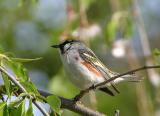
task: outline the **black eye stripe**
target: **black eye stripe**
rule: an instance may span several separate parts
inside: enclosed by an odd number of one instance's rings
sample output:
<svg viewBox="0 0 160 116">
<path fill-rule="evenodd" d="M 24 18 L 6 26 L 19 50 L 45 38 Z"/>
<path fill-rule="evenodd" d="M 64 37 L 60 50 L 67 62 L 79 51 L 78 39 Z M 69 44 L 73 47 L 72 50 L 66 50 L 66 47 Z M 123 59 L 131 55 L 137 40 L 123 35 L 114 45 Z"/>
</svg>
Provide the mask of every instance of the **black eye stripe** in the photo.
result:
<svg viewBox="0 0 160 116">
<path fill-rule="evenodd" d="M 82 42 L 78 40 L 67 40 L 65 41 L 60 44 L 59 43 L 59 47 L 60 49 L 62 54 L 66 52 L 66 51 L 70 49 L 71 45 L 77 42 Z M 70 48 L 69 46 L 64 52 L 64 48 L 66 44 L 70 44 Z"/>
<path fill-rule="evenodd" d="M 78 40 L 67 40 L 62 43 L 60 44 L 63 46 L 64 46 L 69 43 L 72 44 L 75 42 L 81 42 Z"/>
</svg>

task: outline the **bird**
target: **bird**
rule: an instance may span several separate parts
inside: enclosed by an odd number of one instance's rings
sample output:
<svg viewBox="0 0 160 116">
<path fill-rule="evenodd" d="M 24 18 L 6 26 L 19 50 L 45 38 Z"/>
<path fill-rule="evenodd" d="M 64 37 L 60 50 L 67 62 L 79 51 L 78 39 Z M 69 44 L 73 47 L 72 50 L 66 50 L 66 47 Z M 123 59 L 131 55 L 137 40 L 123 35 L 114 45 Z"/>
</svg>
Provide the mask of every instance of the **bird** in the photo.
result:
<svg viewBox="0 0 160 116">
<path fill-rule="evenodd" d="M 90 48 L 85 45 L 82 41 L 73 39 L 68 39 L 64 41 L 57 45 L 52 45 L 51 47 L 60 49 L 59 50 L 60 56 L 63 63 L 65 69 L 69 76 L 68 76 L 70 80 L 75 86 L 81 90 L 84 90 L 90 87 L 103 82 L 115 76 L 119 75 L 119 73 L 112 71 L 104 65 L 101 61 Z M 116 93 L 120 93 L 121 92 L 117 89 L 116 84 L 120 82 L 125 81 L 138 82 L 142 79 L 134 74 L 128 74 L 123 76 L 122 76 L 102 86 L 98 87 L 98 90 L 100 90 L 108 94 L 109 95 L 114 96 L 116 91 Z"/>
</svg>

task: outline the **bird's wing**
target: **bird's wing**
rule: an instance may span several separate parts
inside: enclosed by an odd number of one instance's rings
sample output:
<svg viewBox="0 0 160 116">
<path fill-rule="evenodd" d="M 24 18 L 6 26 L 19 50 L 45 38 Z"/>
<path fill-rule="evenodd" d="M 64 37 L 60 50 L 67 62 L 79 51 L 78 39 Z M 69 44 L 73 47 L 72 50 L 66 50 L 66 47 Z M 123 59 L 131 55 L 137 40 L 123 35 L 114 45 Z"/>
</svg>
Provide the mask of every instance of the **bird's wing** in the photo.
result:
<svg viewBox="0 0 160 116">
<path fill-rule="evenodd" d="M 87 62 L 88 63 L 95 67 L 98 71 L 99 69 L 99 73 L 100 71 L 101 73 L 106 80 L 109 80 L 107 79 L 111 78 L 112 74 L 113 76 L 117 75 L 115 73 L 111 71 L 107 68 L 105 66 L 96 56 L 89 48 L 85 49 L 80 49 L 78 50 L 81 58 Z M 119 92 L 115 86 L 116 85 L 112 82 L 111 81 L 111 85 L 116 92 L 119 93 Z"/>
</svg>

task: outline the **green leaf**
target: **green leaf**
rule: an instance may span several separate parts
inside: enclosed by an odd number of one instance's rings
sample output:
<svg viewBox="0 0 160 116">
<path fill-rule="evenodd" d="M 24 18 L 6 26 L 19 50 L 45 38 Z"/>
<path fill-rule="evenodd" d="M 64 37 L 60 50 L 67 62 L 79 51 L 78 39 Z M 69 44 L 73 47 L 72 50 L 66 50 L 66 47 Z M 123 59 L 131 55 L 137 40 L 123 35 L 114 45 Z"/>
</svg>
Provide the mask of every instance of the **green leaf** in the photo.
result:
<svg viewBox="0 0 160 116">
<path fill-rule="evenodd" d="M 123 36 L 123 38 L 129 38 L 131 36 L 132 32 L 132 21 L 130 17 L 128 12 L 124 11 L 117 11 L 119 12 L 115 12 L 113 15 L 111 20 L 108 24 L 106 28 L 106 38 L 108 43 L 114 42 L 113 41 L 116 37 L 117 32 L 121 32 L 121 33 Z"/>
<path fill-rule="evenodd" d="M 17 115 L 20 114 L 20 116 L 22 116 L 22 115 L 25 111 L 25 100 L 23 100 L 19 106 L 17 110 L 17 112 L 18 110 Z"/>
<path fill-rule="evenodd" d="M 25 112 L 25 100 L 23 100 L 19 105 L 18 107 L 10 107 L 10 111 L 9 109 L 10 112 L 10 115 L 13 116 L 23 116 Z"/>
<path fill-rule="evenodd" d="M 3 60 L 1 59 L 9 60 L 9 57 L 4 54 L 1 54 L 0 52 L 0 59 Z"/>
<path fill-rule="evenodd" d="M 123 31 L 124 35 L 124 38 L 127 39 L 131 37 L 133 33 L 133 27 L 132 29 L 133 26 L 132 21 L 130 17 L 126 17 L 124 22 L 125 24 L 122 23 L 122 26 L 125 25 L 124 28 L 124 33 Z"/>
<path fill-rule="evenodd" d="M 9 116 L 8 106 L 6 104 L 3 110 L 3 116 Z"/>
<path fill-rule="evenodd" d="M 0 64 L 1 66 L 5 66 L 5 63 L 6 61 L 10 61 L 9 57 L 4 54 L 1 54 L 0 52 Z"/>
<path fill-rule="evenodd" d="M 156 48 L 155 48 L 153 52 L 155 56 L 159 56 L 160 54 L 160 50 Z"/>
<path fill-rule="evenodd" d="M 3 111 L 4 106 L 5 108 L 6 102 L 0 102 L 0 113 L 2 109 Z"/>
<path fill-rule="evenodd" d="M 6 92 L 9 97 L 10 97 L 11 93 L 10 89 L 11 91 L 11 83 L 7 76 L 7 75 L 2 72 L 1 75 L 2 73 L 2 77 L 4 81 Z"/>
<path fill-rule="evenodd" d="M 16 62 L 20 62 L 24 63 L 29 62 L 40 60 L 43 58 L 41 57 L 39 58 L 35 58 L 31 59 L 27 58 L 11 58 L 12 60 Z"/>
<path fill-rule="evenodd" d="M 15 74 L 17 78 L 20 82 L 24 82 L 29 81 L 29 80 L 28 76 L 27 71 L 23 66 L 21 63 L 19 63 L 12 61 L 10 61 L 6 63 L 8 64 L 8 65 Z"/>
<path fill-rule="evenodd" d="M 15 100 L 10 102 L 8 106 L 11 107 L 17 107 L 21 104 L 24 99 L 20 98 L 19 99 L 19 95 L 18 98 Z"/>
<path fill-rule="evenodd" d="M 60 99 L 56 96 L 54 95 L 50 95 L 52 96 L 48 96 L 46 99 L 49 105 L 50 105 L 54 112 L 55 112 L 60 115 L 60 109 L 61 103 Z"/>
<path fill-rule="evenodd" d="M 107 42 L 109 43 L 113 41 L 115 37 L 116 33 L 117 25 L 118 27 L 117 22 L 113 21 L 112 21 L 108 24 L 107 28 L 106 37 L 107 35 L 106 39 L 107 37 Z"/>
<path fill-rule="evenodd" d="M 33 116 L 33 111 L 32 104 L 32 100 L 29 101 L 29 106 L 27 111 L 25 115 L 26 116 Z"/>
<path fill-rule="evenodd" d="M 32 93 L 36 95 L 36 94 L 39 95 L 39 93 L 35 85 L 31 82 L 20 82 L 27 91 L 28 93 Z"/>
</svg>

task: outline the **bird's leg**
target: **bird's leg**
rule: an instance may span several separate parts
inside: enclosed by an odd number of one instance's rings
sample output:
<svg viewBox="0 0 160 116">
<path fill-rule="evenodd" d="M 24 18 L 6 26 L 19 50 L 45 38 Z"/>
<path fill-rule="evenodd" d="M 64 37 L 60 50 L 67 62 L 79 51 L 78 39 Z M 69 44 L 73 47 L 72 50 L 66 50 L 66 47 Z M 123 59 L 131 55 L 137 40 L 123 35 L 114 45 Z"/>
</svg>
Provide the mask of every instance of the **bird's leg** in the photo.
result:
<svg viewBox="0 0 160 116">
<path fill-rule="evenodd" d="M 91 84 L 93 85 L 88 88 L 90 91 L 91 89 L 95 90 L 96 89 L 94 84 Z"/>
<path fill-rule="evenodd" d="M 84 91 L 86 90 L 81 90 L 79 94 L 74 97 L 74 102 L 76 102 L 80 100 L 86 92 Z"/>
<path fill-rule="evenodd" d="M 90 90 L 95 89 L 95 85 L 94 84 L 88 88 L 84 90 L 81 90 L 79 94 L 74 97 L 74 102 L 76 102 L 80 100 L 84 95 L 90 91 Z"/>
</svg>

